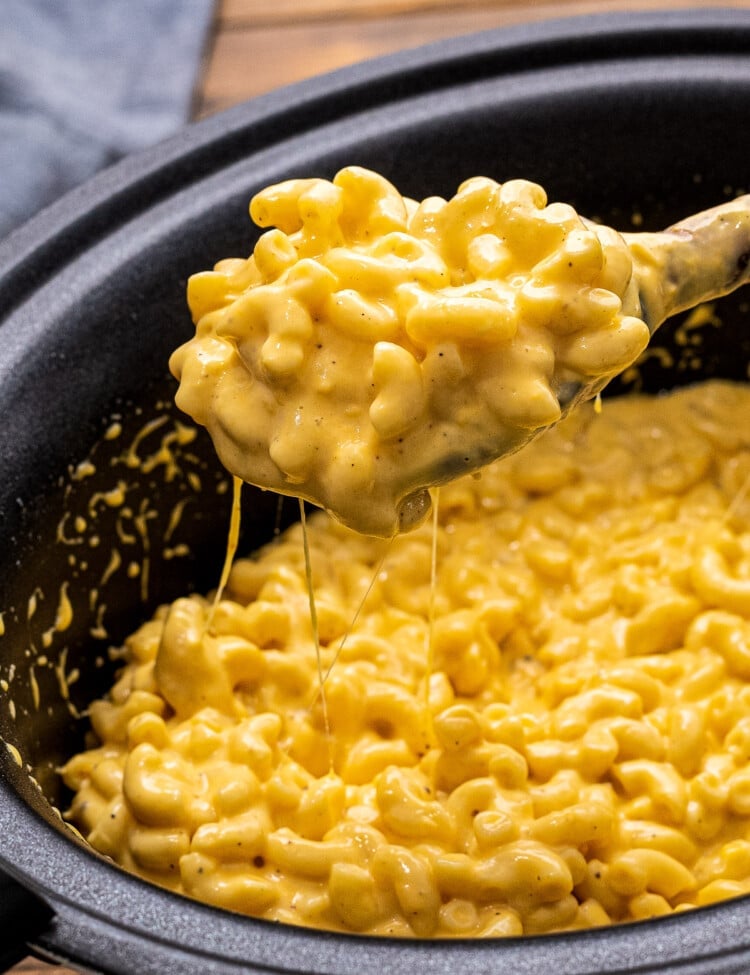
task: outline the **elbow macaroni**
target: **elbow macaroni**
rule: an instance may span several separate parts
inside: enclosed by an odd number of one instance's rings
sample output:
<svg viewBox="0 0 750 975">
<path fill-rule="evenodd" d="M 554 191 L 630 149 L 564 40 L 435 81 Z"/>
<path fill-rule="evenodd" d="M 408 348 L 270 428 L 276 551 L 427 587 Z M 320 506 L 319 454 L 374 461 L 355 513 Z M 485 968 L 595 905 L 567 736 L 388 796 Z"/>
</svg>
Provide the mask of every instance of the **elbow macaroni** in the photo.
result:
<svg viewBox="0 0 750 975">
<path fill-rule="evenodd" d="M 519 179 L 500 184 L 485 178 L 469 179 L 449 201 L 434 196 L 419 203 L 402 197 L 387 180 L 368 170 L 349 166 L 333 179 L 294 179 L 261 191 L 251 202 L 251 216 L 265 231 L 248 260 L 225 260 L 189 279 L 188 300 L 196 327 L 196 335 L 173 354 L 170 365 L 180 383 L 176 403 L 209 430 L 224 466 L 249 483 L 311 500 L 360 532 L 388 537 L 423 520 L 430 508 L 426 487 L 452 480 L 518 448 L 541 429 L 555 422 L 583 384 L 595 390 L 634 361 L 648 341 L 629 249 L 617 232 L 585 223 L 569 205 L 548 202 L 541 186 Z"/>
<path fill-rule="evenodd" d="M 370 934 L 448 938 L 516 936 L 655 917 L 750 892 L 750 614 L 744 595 L 750 583 L 750 510 L 736 472 L 749 470 L 748 389 L 716 381 L 654 400 L 631 398 L 581 408 L 522 452 L 442 489 L 437 530 L 437 578 L 431 595 L 431 529 L 425 526 L 389 542 L 357 535 L 319 512 L 307 524 L 320 619 L 328 734 L 319 690 L 300 525 L 233 568 L 225 595 L 215 608 L 200 595 L 175 601 L 129 638 L 117 684 L 89 710 L 100 745 L 69 760 L 62 774 L 74 795 L 69 815 L 98 850 L 147 879 L 222 907 L 277 921 Z"/>
</svg>

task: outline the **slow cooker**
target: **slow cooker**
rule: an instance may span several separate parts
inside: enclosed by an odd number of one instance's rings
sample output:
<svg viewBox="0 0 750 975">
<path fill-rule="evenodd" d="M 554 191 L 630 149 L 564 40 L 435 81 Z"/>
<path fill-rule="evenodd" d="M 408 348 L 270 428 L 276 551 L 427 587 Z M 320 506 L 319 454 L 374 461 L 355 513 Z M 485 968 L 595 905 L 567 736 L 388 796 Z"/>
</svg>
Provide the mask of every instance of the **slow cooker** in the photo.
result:
<svg viewBox="0 0 750 975">
<path fill-rule="evenodd" d="M 0 630 L 0 969 L 29 952 L 91 972 L 171 975 L 246 972 L 403 975 L 413 972 L 597 975 L 604 973 L 739 973 L 750 970 L 750 899 L 744 898 L 662 919 L 591 931 L 482 942 L 373 939 L 284 927 L 210 908 L 142 882 L 95 853 L 60 818 L 66 801 L 56 770 L 84 741 L 86 704 L 108 688 L 118 662 L 108 653 L 162 602 L 216 585 L 223 555 L 231 492 L 205 433 L 183 444 L 168 353 L 192 333 L 184 296 L 187 276 L 226 256 L 249 254 L 257 234 L 247 216 L 247 201 L 262 186 L 293 176 L 331 176 L 346 164 L 364 165 L 385 174 L 406 195 L 450 194 L 468 176 L 484 174 L 500 181 L 520 176 L 542 183 L 549 195 L 622 230 L 656 229 L 750 188 L 750 10 L 737 8 L 635 13 L 561 20 L 472 35 L 369 62 L 270 94 L 187 128 L 178 137 L 101 173 L 0 243 Z M 639 387 L 653 392 L 713 375 L 747 381 L 750 341 L 749 294 L 740 292 L 720 302 L 721 328 L 708 330 L 699 361 L 676 343 L 670 322 L 657 336 L 670 355 L 650 357 L 639 371 Z M 243 552 L 270 539 L 276 525 L 295 518 L 296 505 L 250 489 L 245 494 Z M 117 487 L 126 490 L 127 511 L 106 502 Z"/>
</svg>

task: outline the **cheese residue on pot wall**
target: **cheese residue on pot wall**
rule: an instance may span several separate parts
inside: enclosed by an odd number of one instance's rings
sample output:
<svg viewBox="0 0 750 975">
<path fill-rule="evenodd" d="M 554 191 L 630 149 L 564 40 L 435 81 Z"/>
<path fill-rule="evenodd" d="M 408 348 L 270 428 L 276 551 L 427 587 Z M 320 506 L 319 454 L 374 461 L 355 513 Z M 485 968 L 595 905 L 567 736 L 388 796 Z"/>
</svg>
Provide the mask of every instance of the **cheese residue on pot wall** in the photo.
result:
<svg viewBox="0 0 750 975">
<path fill-rule="evenodd" d="M 320 512 L 308 521 L 329 734 L 320 697 L 300 526 L 233 567 L 224 596 L 213 610 L 210 599 L 192 595 L 163 608 L 126 641 L 123 669 L 109 697 L 90 706 L 91 721 L 101 745 L 70 759 L 63 776 L 75 794 L 69 814 L 94 847 L 141 876 L 212 904 L 269 919 L 337 930 L 422 937 L 504 936 L 576 929 L 667 914 L 750 892 L 750 430 L 739 418 L 750 412 L 750 389 L 713 381 L 654 399 L 634 397 L 583 407 L 519 454 L 441 489 L 433 591 L 432 529 L 425 526 L 389 541 L 356 535 Z"/>
<path fill-rule="evenodd" d="M 120 612 L 114 592 L 122 594 L 126 579 L 135 593 L 127 598 L 136 605 L 149 599 L 152 562 L 157 558 L 158 564 L 192 555 L 182 521 L 186 506 L 199 501 L 213 505 L 215 496 L 226 494 L 228 482 L 225 472 L 210 468 L 190 450 L 198 430 L 174 414 L 174 403 L 153 403 L 149 420 L 143 420 L 138 407 L 127 420 L 121 415 L 111 418 L 99 443 L 83 461 L 71 466 L 64 481 L 60 483 L 62 511 L 51 542 L 45 549 L 45 578 L 54 584 L 35 584 L 28 597 L 1 610 L 0 640 L 23 649 L 0 660 L 0 705 L 13 723 L 38 710 L 51 716 L 61 703 L 74 720 L 84 716 L 87 703 L 77 691 L 84 657 L 77 655 L 78 666 L 68 664 L 70 642 L 79 643 L 84 619 L 92 642 L 85 666 L 103 667 L 110 645 L 109 620 L 111 612 Z M 164 503 L 166 496 L 178 499 Z"/>
</svg>

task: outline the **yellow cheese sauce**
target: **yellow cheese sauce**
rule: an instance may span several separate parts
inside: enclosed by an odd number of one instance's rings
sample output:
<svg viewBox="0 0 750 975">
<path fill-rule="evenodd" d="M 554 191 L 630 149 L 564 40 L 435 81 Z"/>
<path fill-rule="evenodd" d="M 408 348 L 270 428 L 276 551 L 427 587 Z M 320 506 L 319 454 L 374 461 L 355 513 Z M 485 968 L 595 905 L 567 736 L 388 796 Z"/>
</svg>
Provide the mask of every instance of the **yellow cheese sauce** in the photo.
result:
<svg viewBox="0 0 750 975">
<path fill-rule="evenodd" d="M 188 300 L 196 327 L 195 336 L 173 354 L 170 365 L 180 383 L 176 403 L 210 432 L 225 468 L 249 483 L 311 500 L 360 532 L 387 537 L 421 522 L 430 508 L 426 488 L 449 481 L 519 447 L 556 420 L 584 385 L 593 391 L 637 359 L 649 340 L 628 244 L 611 229 L 586 223 L 568 204 L 549 203 L 541 186 L 522 180 L 469 179 L 450 200 L 431 197 L 419 203 L 404 197 L 385 178 L 359 167 L 347 167 L 332 179 L 294 179 L 263 190 L 251 202 L 251 216 L 265 231 L 249 259 L 229 259 L 189 279 Z M 652 260 L 647 269 L 654 278 L 663 264 Z"/>
<path fill-rule="evenodd" d="M 123 667 L 109 696 L 89 708 L 99 745 L 70 759 L 62 774 L 74 794 L 69 815 L 95 848 L 143 877 L 210 903 L 267 919 L 365 934 L 430 937 L 490 937 L 584 928 L 673 913 L 750 891 L 750 468 L 749 388 L 715 381 L 656 398 L 631 397 L 583 406 L 521 452 L 442 488 L 434 523 L 388 540 L 356 534 L 320 511 L 308 520 L 307 529 L 328 730 L 320 690 L 301 527 L 296 525 L 252 557 L 236 560 L 219 601 L 192 595 L 163 608 L 126 641 Z"/>
</svg>

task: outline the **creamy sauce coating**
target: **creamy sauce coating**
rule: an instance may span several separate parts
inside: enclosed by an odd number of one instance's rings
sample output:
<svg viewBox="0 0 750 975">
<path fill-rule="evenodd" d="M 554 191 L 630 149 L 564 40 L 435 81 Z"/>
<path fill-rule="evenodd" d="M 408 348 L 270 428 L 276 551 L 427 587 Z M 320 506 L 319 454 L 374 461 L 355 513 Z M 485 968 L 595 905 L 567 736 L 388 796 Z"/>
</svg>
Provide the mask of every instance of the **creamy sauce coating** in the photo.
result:
<svg viewBox="0 0 750 975">
<path fill-rule="evenodd" d="M 388 541 L 356 535 L 320 512 L 307 521 L 329 735 L 324 721 L 300 525 L 252 557 L 236 561 L 220 602 L 194 595 L 163 607 L 126 642 L 123 668 L 108 698 L 91 705 L 91 720 L 101 745 L 70 759 L 63 776 L 75 793 L 69 815 L 96 848 L 141 876 L 210 903 L 269 919 L 337 930 L 422 937 L 488 937 L 570 930 L 667 914 L 750 892 L 750 430 L 736 418 L 749 415 L 750 389 L 716 381 L 656 398 L 634 397 L 582 407 L 522 452 L 441 489 L 435 539 L 429 525 Z"/>
<path fill-rule="evenodd" d="M 430 508 L 426 487 L 449 481 L 523 445 L 538 431 L 557 421 L 581 387 L 601 385 L 633 362 L 649 341 L 630 252 L 620 234 L 587 223 L 567 204 L 549 203 L 541 186 L 522 180 L 469 179 L 449 201 L 433 196 L 419 203 L 404 197 L 381 175 L 351 166 L 332 179 L 295 179 L 264 190 L 251 201 L 251 215 L 264 232 L 249 259 L 228 259 L 189 279 L 188 299 L 196 328 L 195 336 L 173 354 L 170 365 L 180 382 L 176 403 L 209 430 L 224 466 L 247 482 L 311 500 L 360 532 L 388 537 L 423 520 Z"/>
</svg>

